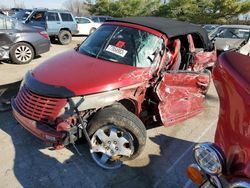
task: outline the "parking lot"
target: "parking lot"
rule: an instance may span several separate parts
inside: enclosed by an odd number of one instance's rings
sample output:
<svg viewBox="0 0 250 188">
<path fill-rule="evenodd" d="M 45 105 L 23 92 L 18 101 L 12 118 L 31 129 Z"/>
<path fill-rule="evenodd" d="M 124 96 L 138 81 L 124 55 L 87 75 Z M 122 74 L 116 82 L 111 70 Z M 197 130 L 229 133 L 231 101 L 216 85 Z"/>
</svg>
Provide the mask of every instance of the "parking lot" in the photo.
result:
<svg viewBox="0 0 250 188">
<path fill-rule="evenodd" d="M 78 149 L 81 153 L 81 155 L 77 153 L 73 146 L 59 150 L 52 150 L 49 145 L 40 141 L 25 130 L 15 121 L 10 111 L 0 113 L 0 187 L 102 187 L 153 187 L 182 188 L 195 187 L 186 177 L 185 169 L 192 161 L 192 148 L 196 142 L 213 141 L 214 134 L 216 126 L 218 113 L 218 100 L 215 89 L 212 84 L 207 95 L 203 112 L 197 116 L 179 124 L 167 128 L 160 126 L 148 129 L 147 134 L 148 137 L 146 146 L 141 156 L 134 160 L 126 163 L 122 168 L 115 170 L 104 170 L 99 167 L 92 161 L 87 144 L 76 145 Z M 6 84 L 20 80 L 27 70 L 31 69 L 35 66 L 54 55 L 74 47 L 82 41 L 83 37 L 74 37 L 73 42 L 69 45 L 65 46 L 53 44 L 50 51 L 26 65 L 15 65 L 7 63 L 0 64 L 0 84 Z"/>
</svg>

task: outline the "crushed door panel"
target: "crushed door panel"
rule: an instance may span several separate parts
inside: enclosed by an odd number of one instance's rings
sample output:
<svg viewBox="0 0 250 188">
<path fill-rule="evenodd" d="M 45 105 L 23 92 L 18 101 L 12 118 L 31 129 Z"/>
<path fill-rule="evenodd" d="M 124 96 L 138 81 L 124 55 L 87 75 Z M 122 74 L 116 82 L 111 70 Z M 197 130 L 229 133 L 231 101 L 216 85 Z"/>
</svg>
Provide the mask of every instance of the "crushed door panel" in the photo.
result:
<svg viewBox="0 0 250 188">
<path fill-rule="evenodd" d="M 160 117 L 162 122 L 165 126 L 169 126 L 176 123 L 184 120 L 201 112 L 203 108 L 204 95 L 202 94 L 207 88 L 209 84 L 209 77 L 207 74 L 203 73 L 198 74 L 194 72 L 177 72 L 173 73 L 166 73 L 163 77 L 160 83 L 157 85 L 156 90 L 157 95 L 160 101 L 158 107 Z"/>
</svg>

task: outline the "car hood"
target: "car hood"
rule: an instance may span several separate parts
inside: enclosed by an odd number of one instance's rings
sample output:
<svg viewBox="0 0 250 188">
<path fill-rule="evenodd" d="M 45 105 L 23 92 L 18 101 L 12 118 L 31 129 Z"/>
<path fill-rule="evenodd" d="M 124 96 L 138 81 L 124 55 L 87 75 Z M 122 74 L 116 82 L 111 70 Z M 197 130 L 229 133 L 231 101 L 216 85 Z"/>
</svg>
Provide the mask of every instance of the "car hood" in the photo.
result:
<svg viewBox="0 0 250 188">
<path fill-rule="evenodd" d="M 69 97 L 74 96 L 85 95 L 107 91 L 131 85 L 145 81 L 150 78 L 150 68 L 139 68 L 127 65 L 116 63 L 111 62 L 104 60 L 99 59 L 78 53 L 76 50 L 70 50 L 54 57 L 41 64 L 31 72 L 33 83 L 40 83 L 38 84 L 31 84 L 32 86 L 42 84 L 43 85 L 47 85 L 46 89 L 44 87 L 43 91 L 38 91 L 39 87 L 35 87 L 36 92 L 42 93 L 46 90 L 45 95 L 55 96 L 62 97 Z M 62 93 L 65 91 L 69 91 L 64 94 Z"/>
</svg>

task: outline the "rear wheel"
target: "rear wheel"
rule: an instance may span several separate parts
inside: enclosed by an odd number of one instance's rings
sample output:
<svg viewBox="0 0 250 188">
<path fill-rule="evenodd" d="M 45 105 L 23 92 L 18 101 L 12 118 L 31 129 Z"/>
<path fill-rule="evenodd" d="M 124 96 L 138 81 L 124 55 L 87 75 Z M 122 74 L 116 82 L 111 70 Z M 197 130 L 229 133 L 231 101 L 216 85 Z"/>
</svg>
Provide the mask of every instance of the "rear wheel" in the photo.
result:
<svg viewBox="0 0 250 188">
<path fill-rule="evenodd" d="M 60 44 L 65 45 L 69 44 L 71 42 L 72 38 L 72 37 L 71 33 L 67 30 L 62 30 L 59 32 L 58 39 L 60 43 Z"/>
<path fill-rule="evenodd" d="M 89 132 L 91 139 L 92 147 L 90 151 L 93 159 L 97 164 L 103 168 L 108 169 L 114 169 L 119 168 L 122 164 L 124 160 L 131 160 L 135 158 L 140 155 L 144 148 L 146 141 L 146 130 L 144 125 L 139 118 L 132 113 L 124 109 L 120 108 L 114 108 L 110 107 L 99 111 L 90 123 Z"/>
<path fill-rule="evenodd" d="M 12 47 L 10 51 L 10 57 L 11 61 L 17 64 L 25 64 L 30 62 L 34 57 L 35 53 L 33 47 L 27 43 L 23 42 L 19 42 L 21 43 L 18 43 L 13 46 Z"/>
</svg>

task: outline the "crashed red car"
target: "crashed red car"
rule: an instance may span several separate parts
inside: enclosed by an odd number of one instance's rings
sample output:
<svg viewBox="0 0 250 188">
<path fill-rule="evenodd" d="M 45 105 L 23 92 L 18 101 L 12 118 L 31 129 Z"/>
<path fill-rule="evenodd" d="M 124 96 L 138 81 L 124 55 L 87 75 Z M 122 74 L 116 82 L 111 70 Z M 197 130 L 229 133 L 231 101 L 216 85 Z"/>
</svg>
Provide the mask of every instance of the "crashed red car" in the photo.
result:
<svg viewBox="0 0 250 188">
<path fill-rule="evenodd" d="M 27 73 L 17 96 L 12 102 L 14 116 L 22 126 L 41 139 L 54 144 L 57 147 L 70 144 L 74 144 L 76 140 L 85 137 L 89 145 L 92 156 L 96 163 L 105 168 L 110 169 L 119 167 L 124 160 L 132 160 L 142 152 L 146 142 L 146 126 L 155 123 L 169 126 L 193 116 L 202 111 L 204 98 L 210 82 L 210 74 L 205 69 L 208 65 L 216 60 L 216 56 L 209 41 L 206 31 L 201 27 L 187 23 L 163 18 L 147 17 L 134 17 L 111 20 L 107 21 L 94 33 L 90 36 L 77 48 L 56 56 L 43 63 L 30 72 Z"/>
<path fill-rule="evenodd" d="M 250 57 L 234 52 L 227 52 L 218 57 L 218 63 L 215 64 L 213 71 L 213 78 L 216 89 L 218 93 L 220 104 L 219 118 L 218 120 L 214 143 L 200 143 L 195 146 L 193 151 L 193 155 L 195 163 L 190 165 L 187 169 L 188 176 L 195 184 L 202 188 L 209 187 L 221 188 L 225 187 L 234 188 L 250 188 L 250 127 L 250 70 Z"/>
</svg>

